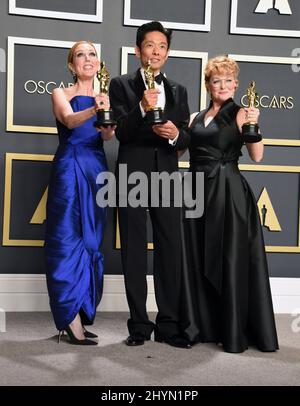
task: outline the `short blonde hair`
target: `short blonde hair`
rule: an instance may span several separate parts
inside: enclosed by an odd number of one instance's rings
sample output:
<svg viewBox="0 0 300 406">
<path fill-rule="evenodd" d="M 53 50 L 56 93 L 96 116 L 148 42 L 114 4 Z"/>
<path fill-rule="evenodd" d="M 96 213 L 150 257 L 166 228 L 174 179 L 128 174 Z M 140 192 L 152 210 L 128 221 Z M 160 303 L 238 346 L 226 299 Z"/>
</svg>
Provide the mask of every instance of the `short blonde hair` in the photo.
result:
<svg viewBox="0 0 300 406">
<path fill-rule="evenodd" d="M 232 74 L 236 80 L 238 77 L 239 71 L 239 67 L 236 61 L 230 58 L 226 55 L 220 55 L 209 59 L 205 68 L 204 75 L 205 73 L 205 85 L 207 90 L 208 88 L 208 84 L 212 74 L 217 73 L 221 73 Z"/>
</svg>

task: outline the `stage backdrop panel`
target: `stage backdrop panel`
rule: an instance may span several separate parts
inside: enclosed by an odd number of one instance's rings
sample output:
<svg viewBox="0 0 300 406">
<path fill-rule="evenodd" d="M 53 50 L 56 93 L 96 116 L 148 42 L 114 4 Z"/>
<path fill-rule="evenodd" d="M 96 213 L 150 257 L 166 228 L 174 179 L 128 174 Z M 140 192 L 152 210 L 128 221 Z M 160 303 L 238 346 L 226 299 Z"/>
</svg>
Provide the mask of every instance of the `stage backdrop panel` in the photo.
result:
<svg viewBox="0 0 300 406">
<path fill-rule="evenodd" d="M 260 215 L 265 242 L 266 252 L 300 253 L 300 215 L 299 211 L 300 187 L 300 166 L 258 165 L 240 165 L 240 168 L 250 184 L 256 199 Z"/>
<path fill-rule="evenodd" d="M 251 80 L 255 80 L 257 85 L 258 101 L 257 105 L 261 110 L 260 124 L 262 129 L 264 141 L 264 145 L 279 145 L 300 146 L 300 117 L 299 113 L 300 105 L 300 82 L 298 76 L 292 68 L 296 58 L 285 58 L 248 55 L 237 55 L 235 54 L 230 56 L 238 62 L 241 70 L 239 80 L 239 87 L 235 96 L 241 105 L 246 106 L 248 102 L 246 95 L 246 90 Z M 296 59 L 300 62 L 300 57 Z"/>
<path fill-rule="evenodd" d="M 55 118 L 52 113 L 51 94 L 53 89 L 57 87 L 67 87 L 73 85 L 73 80 L 66 63 L 68 53 L 74 42 L 43 40 L 39 39 L 10 37 L 8 39 L 8 77 L 7 100 L 7 131 L 46 133 L 56 134 Z M 97 51 L 100 55 L 100 45 L 96 44 Z"/>
<path fill-rule="evenodd" d="M 52 155 L 6 153 L 4 209 L 3 246 L 26 246 L 31 247 L 44 245 L 46 210 L 47 191 L 50 174 Z"/>
<path fill-rule="evenodd" d="M 145 2 L 138 0 L 124 0 L 124 24 L 138 26 L 150 20 L 159 20 L 168 28 L 172 28 L 182 30 L 210 31 L 211 7 L 211 0 L 185 0 L 183 8 L 182 0 L 153 0 Z"/>
<path fill-rule="evenodd" d="M 231 33 L 257 35 L 295 37 L 300 37 L 300 2 L 296 0 L 232 0 L 231 11 Z"/>
<path fill-rule="evenodd" d="M 102 16 L 103 0 L 42 0 L 9 0 L 9 14 L 16 14 L 49 18 L 64 19 L 100 22 L 102 21 Z"/>
</svg>

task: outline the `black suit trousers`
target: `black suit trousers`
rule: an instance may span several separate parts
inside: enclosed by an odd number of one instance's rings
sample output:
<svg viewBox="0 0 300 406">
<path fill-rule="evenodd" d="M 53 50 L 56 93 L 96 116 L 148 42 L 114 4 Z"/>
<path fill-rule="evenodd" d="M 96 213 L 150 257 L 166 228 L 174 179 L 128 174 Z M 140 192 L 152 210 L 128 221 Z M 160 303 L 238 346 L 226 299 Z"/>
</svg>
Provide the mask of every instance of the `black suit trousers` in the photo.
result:
<svg viewBox="0 0 300 406">
<path fill-rule="evenodd" d="M 178 322 L 180 287 L 181 269 L 181 238 L 180 223 L 181 209 L 177 207 L 149 207 L 149 212 L 152 224 L 154 249 L 153 264 L 153 272 L 155 295 L 158 311 L 156 319 L 156 325 L 159 332 L 165 336 L 170 336 L 178 333 Z M 130 313 L 128 324 L 129 334 L 140 332 L 149 338 L 155 326 L 148 318 L 146 307 L 147 293 L 147 208 L 141 207 L 127 207 L 118 209 L 119 216 L 122 260 L 126 292 Z"/>
</svg>

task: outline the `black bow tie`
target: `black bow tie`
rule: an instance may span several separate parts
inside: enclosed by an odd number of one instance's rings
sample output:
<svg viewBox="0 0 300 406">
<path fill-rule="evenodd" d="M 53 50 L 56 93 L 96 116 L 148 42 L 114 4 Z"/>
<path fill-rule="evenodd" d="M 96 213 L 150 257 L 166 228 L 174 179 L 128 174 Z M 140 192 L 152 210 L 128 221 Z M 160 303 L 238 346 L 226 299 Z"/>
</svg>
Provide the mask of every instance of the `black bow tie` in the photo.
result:
<svg viewBox="0 0 300 406">
<path fill-rule="evenodd" d="M 163 74 L 161 73 L 159 73 L 154 79 L 157 84 L 158 82 L 159 86 L 162 82 L 163 80 Z"/>
</svg>

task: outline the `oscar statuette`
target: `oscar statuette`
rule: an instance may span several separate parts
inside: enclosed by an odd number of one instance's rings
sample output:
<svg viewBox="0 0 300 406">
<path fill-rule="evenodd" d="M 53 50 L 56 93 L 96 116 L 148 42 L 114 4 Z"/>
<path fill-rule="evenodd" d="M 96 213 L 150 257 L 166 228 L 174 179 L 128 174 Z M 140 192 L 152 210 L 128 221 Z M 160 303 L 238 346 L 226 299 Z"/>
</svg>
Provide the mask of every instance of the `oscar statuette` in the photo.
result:
<svg viewBox="0 0 300 406">
<path fill-rule="evenodd" d="M 252 122 L 250 121 L 245 123 L 242 127 L 242 133 L 241 137 L 245 143 L 254 143 L 259 142 L 262 140 L 262 136 L 259 132 L 259 127 L 257 123 L 258 122 Z M 256 85 L 255 81 L 251 81 L 249 84 L 247 91 L 248 103 L 248 107 L 250 108 L 255 107 L 255 104 L 258 96 L 256 90 Z"/>
<path fill-rule="evenodd" d="M 146 112 L 146 117 L 147 121 L 150 125 L 161 124 L 165 123 L 168 121 L 164 119 L 164 112 L 162 108 L 160 107 L 152 107 L 154 108 L 149 108 Z M 150 60 L 149 59 L 147 67 L 144 71 L 146 84 L 147 84 L 148 89 L 155 89 L 155 78 L 153 69 L 152 69 Z"/>
<path fill-rule="evenodd" d="M 115 125 L 116 123 L 113 116 L 113 111 L 110 109 L 106 110 L 106 109 L 99 108 L 97 111 L 97 119 L 94 123 L 95 128 L 96 127 L 101 127 L 101 126 L 105 127 Z M 100 69 L 97 73 L 97 79 L 99 80 L 100 88 L 100 93 L 108 94 L 109 82 L 110 76 L 104 61 L 102 61 L 101 64 Z"/>
</svg>

